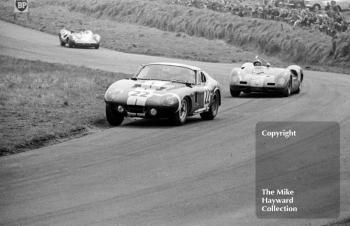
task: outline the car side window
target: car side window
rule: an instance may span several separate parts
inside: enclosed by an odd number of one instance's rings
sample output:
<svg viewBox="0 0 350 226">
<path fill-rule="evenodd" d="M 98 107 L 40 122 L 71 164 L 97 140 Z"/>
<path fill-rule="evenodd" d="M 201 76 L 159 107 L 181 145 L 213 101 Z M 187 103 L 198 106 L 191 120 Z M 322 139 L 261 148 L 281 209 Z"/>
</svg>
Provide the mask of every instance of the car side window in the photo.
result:
<svg viewBox="0 0 350 226">
<path fill-rule="evenodd" d="M 202 84 L 206 83 L 206 77 L 203 72 L 201 72 L 200 81 Z"/>
<path fill-rule="evenodd" d="M 295 70 L 291 70 L 292 76 L 293 78 L 297 79 L 298 77 L 298 72 Z"/>
</svg>

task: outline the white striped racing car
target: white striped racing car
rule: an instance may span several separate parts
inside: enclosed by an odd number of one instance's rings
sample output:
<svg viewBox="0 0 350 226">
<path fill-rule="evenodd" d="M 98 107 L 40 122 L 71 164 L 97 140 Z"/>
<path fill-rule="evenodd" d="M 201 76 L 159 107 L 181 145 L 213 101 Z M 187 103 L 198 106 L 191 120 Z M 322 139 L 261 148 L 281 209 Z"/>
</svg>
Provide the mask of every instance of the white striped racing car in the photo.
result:
<svg viewBox="0 0 350 226">
<path fill-rule="evenodd" d="M 232 97 L 236 97 L 240 96 L 241 92 L 247 93 L 256 92 L 270 92 L 279 93 L 286 97 L 291 95 L 293 93 L 299 93 L 301 88 L 302 81 L 304 76 L 303 71 L 300 66 L 294 65 L 289 66 L 286 68 L 281 68 L 271 67 L 268 62 L 258 57 L 257 56 L 254 62 L 245 63 L 239 68 L 235 68 L 231 71 L 230 78 L 230 92 Z"/>
<path fill-rule="evenodd" d="M 101 38 L 99 34 L 95 34 L 90 30 L 83 30 L 79 32 L 70 31 L 64 28 L 62 29 L 61 29 L 58 35 L 59 37 L 59 41 L 61 46 L 65 46 L 67 43 L 70 48 L 77 47 L 92 47 L 96 49 L 98 49 L 100 45 Z"/>
<path fill-rule="evenodd" d="M 181 125 L 185 123 L 188 116 L 199 114 L 203 120 L 209 120 L 214 119 L 218 112 L 218 109 L 221 104 L 221 95 L 219 83 L 215 80 L 207 73 L 198 67 L 174 63 L 151 63 L 141 67 L 141 68 L 135 76 L 129 79 L 123 79 L 115 82 L 105 91 L 106 115 L 107 121 L 112 125 L 116 126 L 121 124 L 125 117 L 158 118 L 170 118 L 176 125 Z"/>
</svg>

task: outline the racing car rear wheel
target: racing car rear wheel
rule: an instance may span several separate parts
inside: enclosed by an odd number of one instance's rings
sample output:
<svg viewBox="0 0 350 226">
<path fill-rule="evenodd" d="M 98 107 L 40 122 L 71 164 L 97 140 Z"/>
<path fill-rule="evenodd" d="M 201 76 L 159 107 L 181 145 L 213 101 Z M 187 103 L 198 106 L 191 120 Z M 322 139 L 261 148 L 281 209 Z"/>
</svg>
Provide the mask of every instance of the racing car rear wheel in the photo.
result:
<svg viewBox="0 0 350 226">
<path fill-rule="evenodd" d="M 290 79 L 286 87 L 283 89 L 282 94 L 284 97 L 287 97 L 291 95 L 292 84 L 292 80 Z"/>
<path fill-rule="evenodd" d="M 230 88 L 230 92 L 232 97 L 239 97 L 241 92 L 242 91 L 236 90 L 234 90 Z"/>
<path fill-rule="evenodd" d="M 100 44 L 96 44 L 95 47 L 95 49 L 99 49 Z"/>
<path fill-rule="evenodd" d="M 122 123 L 124 119 L 124 115 L 118 112 L 115 108 L 115 106 L 108 104 L 106 104 L 106 117 L 109 124 L 113 126 L 117 126 L 121 124 Z"/>
<path fill-rule="evenodd" d="M 211 120 L 215 118 L 218 112 L 219 105 L 219 101 L 218 98 L 219 98 L 217 94 L 216 93 L 213 97 L 213 102 L 210 107 L 208 111 L 206 112 L 201 113 L 200 115 L 203 120 Z"/>
<path fill-rule="evenodd" d="M 186 98 L 185 98 L 181 101 L 181 105 L 179 111 L 175 113 L 175 114 L 172 118 L 173 122 L 177 125 L 183 125 L 186 121 L 187 116 L 188 112 L 188 102 Z"/>
<path fill-rule="evenodd" d="M 60 35 L 58 35 L 59 37 L 60 44 L 61 46 L 65 46 L 65 43 L 62 39 Z"/>
</svg>

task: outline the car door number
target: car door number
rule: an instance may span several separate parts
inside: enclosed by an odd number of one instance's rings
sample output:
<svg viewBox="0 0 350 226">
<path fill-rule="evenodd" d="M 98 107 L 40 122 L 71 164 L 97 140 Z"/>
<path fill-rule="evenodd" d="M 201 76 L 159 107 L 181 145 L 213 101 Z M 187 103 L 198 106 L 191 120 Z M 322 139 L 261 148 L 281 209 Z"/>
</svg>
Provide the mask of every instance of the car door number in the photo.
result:
<svg viewBox="0 0 350 226">
<path fill-rule="evenodd" d="M 210 90 L 206 89 L 203 89 L 205 90 L 196 93 L 196 96 L 198 96 L 197 101 L 198 101 L 198 105 L 200 108 L 203 107 L 207 107 L 209 105 L 210 99 Z"/>
<path fill-rule="evenodd" d="M 136 90 L 135 91 L 131 91 L 127 94 L 130 96 L 139 97 L 147 97 L 152 93 L 148 91 L 140 91 Z"/>
<path fill-rule="evenodd" d="M 207 106 L 209 104 L 210 100 L 210 90 L 206 89 L 205 89 L 204 94 L 204 106 Z"/>
</svg>

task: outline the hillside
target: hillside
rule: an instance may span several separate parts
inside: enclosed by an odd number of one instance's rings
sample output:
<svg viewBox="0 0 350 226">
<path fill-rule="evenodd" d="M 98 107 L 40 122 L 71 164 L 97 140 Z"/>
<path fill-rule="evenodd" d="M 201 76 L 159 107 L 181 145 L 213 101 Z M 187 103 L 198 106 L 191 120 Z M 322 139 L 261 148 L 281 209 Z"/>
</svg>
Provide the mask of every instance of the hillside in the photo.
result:
<svg viewBox="0 0 350 226">
<path fill-rule="evenodd" d="M 342 33 L 336 39 L 315 30 L 305 30 L 301 28 L 294 28 L 285 23 L 254 18 L 239 17 L 228 13 L 221 13 L 205 9 L 190 8 L 179 5 L 168 4 L 169 1 L 151 0 L 138 0 L 134 1 L 120 0 L 107 0 L 97 1 L 93 0 L 57 1 L 50 0 L 46 1 L 39 0 L 32 3 L 32 7 L 42 11 L 36 13 L 32 20 L 37 22 L 24 22 L 20 24 L 52 33 L 57 32 L 60 27 L 67 26 L 96 28 L 103 38 L 103 46 L 121 51 L 199 60 L 203 61 L 226 62 L 234 62 L 247 61 L 257 54 L 265 56 L 273 63 L 281 64 L 296 63 L 306 66 L 310 66 L 315 69 L 347 72 L 350 67 L 350 32 Z M 5 1 L 1 18 L 10 20 L 6 14 L 11 7 L 12 1 Z M 52 11 L 44 14 L 43 9 Z M 55 16 L 48 16 L 55 12 Z M 73 18 L 67 15 L 75 15 Z M 60 23 L 55 22 L 58 18 Z"/>
<path fill-rule="evenodd" d="M 336 40 L 318 31 L 304 30 L 300 28 L 294 28 L 284 23 L 259 19 L 247 18 L 243 18 L 227 13 L 220 13 L 205 9 L 187 8 L 183 6 L 163 4 L 156 1 L 146 1 L 144 0 L 132 1 L 121 0 L 117 1 L 108 1 L 108 0 L 93 4 L 94 1 L 87 1 L 77 0 L 72 2 L 70 1 L 60 2 L 73 11 L 77 11 L 97 17 L 106 17 L 118 21 L 138 24 L 151 27 L 155 27 L 162 30 L 176 32 L 183 32 L 192 36 L 204 37 L 208 39 L 220 39 L 232 44 L 248 50 L 258 49 L 258 51 L 267 55 L 273 56 L 277 55 L 286 61 L 305 64 L 325 64 L 331 66 L 346 66 L 350 65 L 350 51 L 349 33 L 341 33 Z"/>
</svg>

